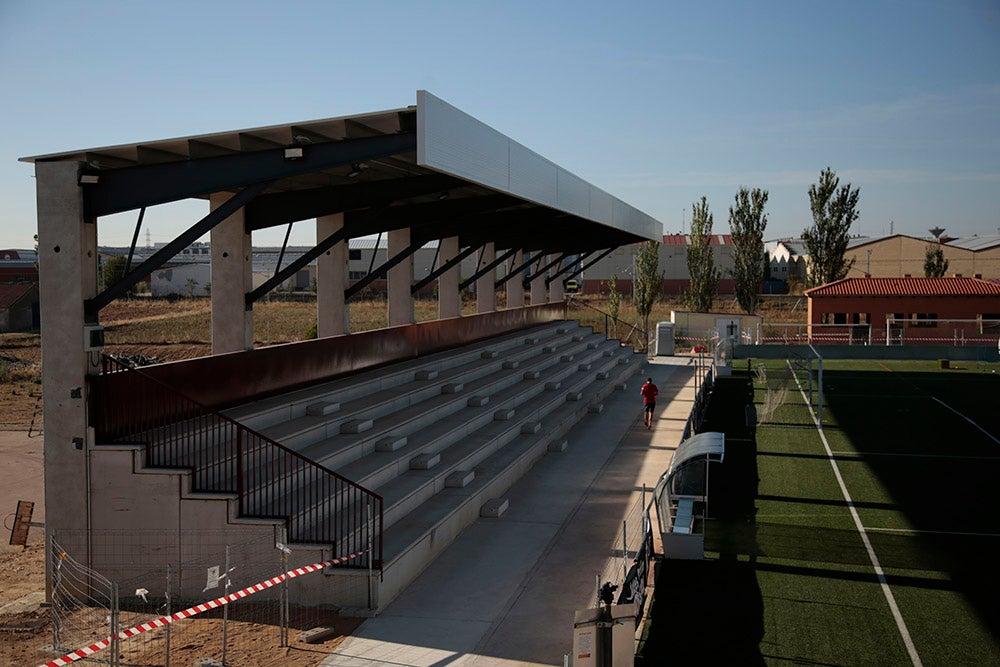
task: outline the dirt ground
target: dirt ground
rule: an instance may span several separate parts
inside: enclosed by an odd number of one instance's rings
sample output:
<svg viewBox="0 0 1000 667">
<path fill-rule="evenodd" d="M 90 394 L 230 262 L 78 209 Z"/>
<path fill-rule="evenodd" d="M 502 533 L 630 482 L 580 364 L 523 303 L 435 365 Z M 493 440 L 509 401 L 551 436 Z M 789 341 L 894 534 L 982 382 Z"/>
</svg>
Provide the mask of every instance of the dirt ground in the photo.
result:
<svg viewBox="0 0 1000 667">
<path fill-rule="evenodd" d="M 0 667 L 40 664 L 59 656 L 45 650 L 53 641 L 48 607 L 45 603 L 45 566 L 44 529 L 30 528 L 28 547 L 9 546 L 10 530 L 18 499 L 35 501 L 34 521 L 44 523 L 42 437 L 28 437 L 28 429 L 0 431 L 0 513 L 4 518 L 4 538 L 0 550 Z M 289 634 L 290 647 L 280 647 L 275 639 L 278 635 L 277 627 L 236 620 L 231 621 L 228 630 L 227 665 L 279 665 L 291 667 L 310 667 L 316 665 L 361 623 L 361 619 L 340 617 L 332 612 L 311 613 L 307 623 L 297 622 L 294 616 Z M 221 618 L 193 618 L 178 622 L 184 625 L 175 629 L 175 640 L 171 645 L 171 664 L 187 665 L 202 657 L 220 657 Z M 126 645 L 123 653 L 131 665 L 164 665 L 165 630 L 157 629 Z M 312 645 L 297 641 L 296 634 L 316 624 L 332 625 L 339 634 L 323 643 Z M 123 623 L 137 624 L 153 619 L 133 616 L 123 617 Z"/>
</svg>

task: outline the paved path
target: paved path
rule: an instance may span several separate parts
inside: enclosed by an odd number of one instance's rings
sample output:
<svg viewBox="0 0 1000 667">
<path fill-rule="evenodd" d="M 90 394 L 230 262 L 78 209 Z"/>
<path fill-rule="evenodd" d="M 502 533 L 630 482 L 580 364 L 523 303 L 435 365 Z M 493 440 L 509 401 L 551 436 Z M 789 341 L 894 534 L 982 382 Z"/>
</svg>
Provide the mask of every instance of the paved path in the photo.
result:
<svg viewBox="0 0 1000 667">
<path fill-rule="evenodd" d="M 608 566 L 615 537 L 628 510 L 640 500 L 643 482 L 651 489 L 667 466 L 679 440 L 694 397 L 694 371 L 687 357 L 659 357 L 631 379 L 626 392 L 615 392 L 606 400 L 603 414 L 588 416 L 569 434 L 569 449 L 560 454 L 548 454 L 506 493 L 511 508 L 498 520 L 478 519 L 378 617 L 367 621 L 320 665 L 324 667 L 445 667 L 510 667 L 514 665 L 563 665 L 563 656 L 571 652 L 574 611 L 594 605 L 596 577 Z M 639 387 L 651 375 L 661 390 L 653 430 L 647 430 L 642 423 Z"/>
</svg>

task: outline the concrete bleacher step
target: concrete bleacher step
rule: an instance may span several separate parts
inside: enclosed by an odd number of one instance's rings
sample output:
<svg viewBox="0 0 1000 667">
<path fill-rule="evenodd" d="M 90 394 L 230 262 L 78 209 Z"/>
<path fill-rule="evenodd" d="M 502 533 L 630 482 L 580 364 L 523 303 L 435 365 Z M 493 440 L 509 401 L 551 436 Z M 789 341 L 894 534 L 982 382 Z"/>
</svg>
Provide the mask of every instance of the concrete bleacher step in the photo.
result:
<svg viewBox="0 0 1000 667">
<path fill-rule="evenodd" d="M 564 434 L 577 422 L 603 410 L 603 399 L 638 371 L 645 358 L 574 323 L 560 323 L 443 353 L 400 368 L 391 367 L 352 378 L 361 388 L 340 380 L 292 393 L 295 408 L 268 399 L 230 411 L 261 425 L 264 433 L 284 435 L 297 451 L 382 496 L 385 534 L 383 580 L 378 606 L 384 606 L 471 522 L 476 521 L 487 501 L 498 499 L 540 456 L 568 451 Z M 300 521 L 321 509 L 319 503 L 304 509 Z M 353 433 L 348 424 L 366 424 Z M 354 576 L 340 571 L 339 577 Z"/>
</svg>

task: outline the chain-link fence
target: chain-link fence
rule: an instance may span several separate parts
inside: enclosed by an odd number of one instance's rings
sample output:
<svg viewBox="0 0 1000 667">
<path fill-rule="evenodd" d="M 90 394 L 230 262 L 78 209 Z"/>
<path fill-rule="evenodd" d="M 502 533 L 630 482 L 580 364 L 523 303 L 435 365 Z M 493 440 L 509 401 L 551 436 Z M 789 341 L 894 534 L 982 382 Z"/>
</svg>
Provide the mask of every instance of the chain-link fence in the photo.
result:
<svg viewBox="0 0 1000 667">
<path fill-rule="evenodd" d="M 92 560 L 119 574 L 114 583 L 93 569 L 81 565 L 54 538 L 50 544 L 53 578 L 52 610 L 53 650 L 61 655 L 106 639 L 110 643 L 85 659 L 121 667 L 136 665 L 189 665 L 209 658 L 228 665 L 265 664 L 281 655 L 272 651 L 294 644 L 294 636 L 304 630 L 344 623 L 332 608 L 296 603 L 297 587 L 282 581 L 223 605 L 209 602 L 269 580 L 293 569 L 288 562 L 289 551 L 276 528 L 276 533 L 238 541 L 231 531 L 198 531 L 196 540 L 183 540 L 183 550 L 177 547 L 176 532 L 107 530 L 94 532 L 91 538 Z M 68 544 L 80 544 L 78 531 L 63 531 L 58 538 Z M 177 618 L 177 613 L 208 603 L 189 618 Z M 171 622 L 153 623 L 174 614 Z M 307 576 L 325 576 L 319 572 Z"/>
</svg>

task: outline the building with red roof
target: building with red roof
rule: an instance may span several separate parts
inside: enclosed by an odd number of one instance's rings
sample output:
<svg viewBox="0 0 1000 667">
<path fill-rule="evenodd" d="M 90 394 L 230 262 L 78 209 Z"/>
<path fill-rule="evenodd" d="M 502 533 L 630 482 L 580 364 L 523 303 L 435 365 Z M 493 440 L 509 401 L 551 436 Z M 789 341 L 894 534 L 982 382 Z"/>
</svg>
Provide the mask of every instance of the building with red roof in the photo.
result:
<svg viewBox="0 0 1000 667">
<path fill-rule="evenodd" d="M 905 278 L 847 278 L 806 290 L 811 338 L 827 342 L 872 342 L 899 341 L 952 344 L 960 341 L 965 344 L 996 344 L 1000 331 L 1000 282 L 967 277 Z"/>
<path fill-rule="evenodd" d="M 12 284 L 6 284 L 0 283 L 0 332 L 7 332 L 30 331 L 39 327 L 39 297 L 37 284 L 30 283 Z"/>
</svg>

